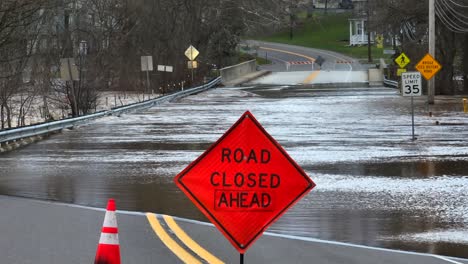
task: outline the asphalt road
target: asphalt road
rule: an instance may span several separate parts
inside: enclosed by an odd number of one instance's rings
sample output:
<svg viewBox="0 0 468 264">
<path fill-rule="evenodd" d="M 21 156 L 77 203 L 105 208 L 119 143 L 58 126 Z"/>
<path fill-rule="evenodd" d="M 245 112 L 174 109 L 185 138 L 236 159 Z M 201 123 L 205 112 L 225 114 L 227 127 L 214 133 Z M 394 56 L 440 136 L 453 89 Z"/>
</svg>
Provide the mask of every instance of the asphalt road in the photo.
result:
<svg viewBox="0 0 468 264">
<path fill-rule="evenodd" d="M 0 207 L 2 211 L 0 218 L 0 247 L 1 263 L 34 263 L 38 264 L 65 263 L 93 263 L 105 211 L 101 209 L 3 196 L 0 196 Z M 160 232 L 165 233 L 166 237 L 158 234 L 144 213 L 118 211 L 117 216 L 122 263 L 181 263 L 180 254 L 183 250 L 194 258 L 186 263 L 239 263 L 239 255 L 224 237 L 210 224 L 180 219 L 175 219 L 176 226 L 170 225 L 171 217 L 158 216 L 156 221 L 160 223 L 161 228 Z M 439 256 L 387 250 L 303 238 L 264 234 L 245 255 L 245 263 L 326 263 L 373 264 L 388 263 L 397 264 L 401 263 L 422 264 L 468 263 L 468 260 L 452 259 Z M 179 245 L 178 250 L 174 248 L 167 240 Z M 199 248 L 193 247 L 193 243 L 204 249 L 204 253 Z M 188 236 L 192 242 L 186 242 Z"/>
<path fill-rule="evenodd" d="M 368 78 L 367 65 L 362 65 L 356 60 L 348 56 L 329 51 L 283 44 L 248 41 L 246 43 L 250 48 L 254 47 L 258 56 L 263 57 L 271 61 L 271 64 L 259 66 L 261 70 L 271 71 L 271 74 L 253 81 L 251 84 L 287 85 L 310 84 L 335 84 L 340 83 L 367 84 Z"/>
<path fill-rule="evenodd" d="M 358 71 L 367 70 L 366 66 L 362 65 L 354 58 L 341 54 L 335 52 L 317 49 L 284 44 L 264 42 L 247 41 L 246 43 L 251 47 L 258 46 L 258 55 L 273 62 L 271 65 L 264 65 L 260 68 L 275 72 L 288 71 L 287 63 L 289 63 L 289 71 L 310 71 L 314 70 L 335 71 Z M 324 60 L 321 66 L 315 63 L 313 67 L 311 62 L 316 60 L 320 57 Z"/>
</svg>

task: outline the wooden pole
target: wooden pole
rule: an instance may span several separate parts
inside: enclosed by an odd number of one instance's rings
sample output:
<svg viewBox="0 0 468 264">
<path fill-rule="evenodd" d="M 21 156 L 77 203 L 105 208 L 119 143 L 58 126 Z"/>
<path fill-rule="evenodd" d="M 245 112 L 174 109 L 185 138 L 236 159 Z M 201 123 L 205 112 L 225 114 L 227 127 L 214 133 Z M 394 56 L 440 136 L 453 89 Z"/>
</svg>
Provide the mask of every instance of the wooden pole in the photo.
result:
<svg viewBox="0 0 468 264">
<path fill-rule="evenodd" d="M 429 0 L 429 52 L 435 59 L 435 46 L 436 42 L 435 29 L 435 0 Z M 435 77 L 434 77 L 428 81 L 428 104 L 434 104 L 435 88 Z"/>
</svg>

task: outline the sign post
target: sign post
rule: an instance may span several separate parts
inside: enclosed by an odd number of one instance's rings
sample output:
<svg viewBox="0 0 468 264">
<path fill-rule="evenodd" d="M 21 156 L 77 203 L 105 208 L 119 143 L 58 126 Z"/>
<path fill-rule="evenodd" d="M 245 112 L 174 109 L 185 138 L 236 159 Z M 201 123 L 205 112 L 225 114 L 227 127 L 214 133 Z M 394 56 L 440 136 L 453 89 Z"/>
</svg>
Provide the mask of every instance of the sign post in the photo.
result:
<svg viewBox="0 0 468 264">
<path fill-rule="evenodd" d="M 60 59 L 60 69 L 61 79 L 64 81 L 70 81 L 70 91 L 72 104 L 70 105 L 74 108 L 72 112 L 76 113 L 78 116 L 78 109 L 75 91 L 75 82 L 73 81 L 79 81 L 80 79 L 79 71 L 74 58 L 64 58 Z"/>
<path fill-rule="evenodd" d="M 153 71 L 153 63 L 152 56 L 141 56 L 141 69 L 142 71 L 146 71 L 146 79 L 147 93 L 150 89 L 150 86 L 149 71 Z M 143 95 L 143 101 L 144 99 L 144 93 Z"/>
<path fill-rule="evenodd" d="M 264 129 L 251 113 L 247 111 L 241 117 L 226 133 L 198 158 L 176 176 L 175 183 L 230 242 L 240 252 L 240 263 L 244 262 L 244 254 L 251 245 L 261 236 L 263 232 L 291 207 L 309 192 L 316 185 L 311 179 L 289 156 L 286 152 Z"/>
<path fill-rule="evenodd" d="M 405 97 L 411 97 L 412 120 L 412 141 L 416 140 L 415 134 L 414 121 L 414 101 L 413 97 L 416 96 L 422 96 L 421 75 L 419 72 L 408 72 L 402 74 L 402 95 Z"/>
<path fill-rule="evenodd" d="M 185 56 L 189 59 L 188 68 L 191 69 L 191 73 L 192 81 L 193 83 L 194 77 L 193 72 L 194 74 L 194 69 L 197 68 L 197 63 L 195 60 L 199 54 L 199 52 L 196 48 L 191 45 L 190 45 L 185 52 Z"/>
<path fill-rule="evenodd" d="M 375 38 L 377 48 L 382 49 L 384 48 L 384 38 L 382 34 L 378 34 Z"/>
</svg>

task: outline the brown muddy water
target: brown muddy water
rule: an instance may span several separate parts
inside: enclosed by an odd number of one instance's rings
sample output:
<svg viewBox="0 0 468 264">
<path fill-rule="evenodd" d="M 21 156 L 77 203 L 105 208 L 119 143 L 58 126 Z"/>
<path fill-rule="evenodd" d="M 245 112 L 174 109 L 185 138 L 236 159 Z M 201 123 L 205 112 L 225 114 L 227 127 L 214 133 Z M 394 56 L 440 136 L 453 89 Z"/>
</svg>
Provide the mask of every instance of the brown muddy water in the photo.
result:
<svg viewBox="0 0 468 264">
<path fill-rule="evenodd" d="M 207 220 L 173 183 L 173 178 L 223 134 L 246 110 L 250 110 L 269 132 L 287 151 L 316 183 L 317 187 L 270 228 L 271 232 L 382 247 L 440 254 L 468 258 L 468 126 L 464 125 L 467 117 L 442 111 L 435 114 L 443 121 L 457 123 L 450 126 L 434 126 L 434 120 L 425 115 L 425 104 L 417 101 L 416 132 L 419 140 L 412 143 L 408 104 L 390 90 L 366 93 L 364 89 L 356 96 L 344 96 L 297 93 L 288 90 L 285 94 L 281 88 L 255 94 L 239 90 L 219 89 L 184 99 L 178 102 L 119 117 L 107 117 L 85 126 L 55 135 L 43 141 L 0 156 L 0 194 L 103 207 L 109 197 L 116 198 L 119 209 L 126 210 L 161 213 L 198 220 Z"/>
</svg>

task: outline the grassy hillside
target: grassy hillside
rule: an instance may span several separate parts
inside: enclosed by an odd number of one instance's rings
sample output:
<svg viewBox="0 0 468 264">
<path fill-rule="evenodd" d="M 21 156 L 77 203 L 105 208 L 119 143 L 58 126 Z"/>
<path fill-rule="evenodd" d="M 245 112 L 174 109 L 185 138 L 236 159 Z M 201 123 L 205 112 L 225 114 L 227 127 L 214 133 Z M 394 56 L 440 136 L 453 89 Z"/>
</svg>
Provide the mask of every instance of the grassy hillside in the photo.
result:
<svg viewBox="0 0 468 264">
<path fill-rule="evenodd" d="M 299 24 L 294 31 L 292 40 L 290 39 L 289 30 L 277 33 L 273 35 L 258 39 L 260 40 L 283 43 L 335 51 L 341 53 L 360 59 L 367 59 L 367 46 L 355 47 L 348 47 L 349 43 L 349 24 L 348 20 L 351 16 L 351 13 L 331 14 L 326 15 L 321 13 L 314 13 L 312 17 L 298 16 Z M 372 49 L 373 60 L 384 57 L 384 58 L 388 56 L 383 54 L 383 50 L 373 46 Z"/>
</svg>

